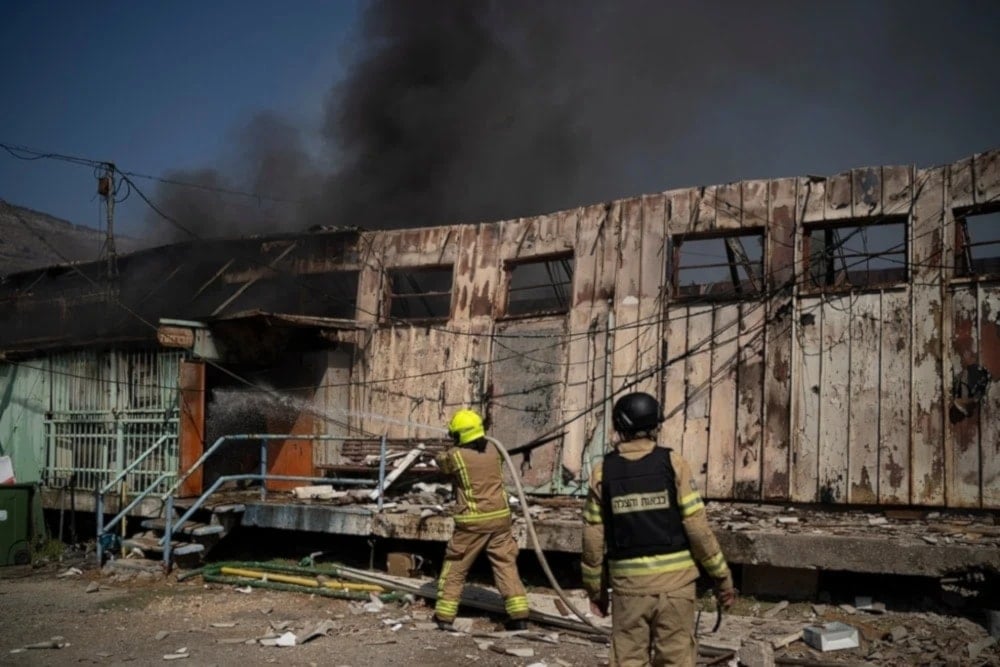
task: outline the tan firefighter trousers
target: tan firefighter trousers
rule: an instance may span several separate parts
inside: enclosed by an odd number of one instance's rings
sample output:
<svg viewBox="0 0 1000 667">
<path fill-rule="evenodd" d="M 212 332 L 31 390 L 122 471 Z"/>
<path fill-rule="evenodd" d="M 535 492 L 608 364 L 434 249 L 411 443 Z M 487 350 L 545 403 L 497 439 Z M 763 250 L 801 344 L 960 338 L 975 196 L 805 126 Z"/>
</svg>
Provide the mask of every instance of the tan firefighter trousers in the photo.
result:
<svg viewBox="0 0 1000 667">
<path fill-rule="evenodd" d="M 441 621 L 452 621 L 457 614 L 459 601 L 467 575 L 478 555 L 485 548 L 491 564 L 496 585 L 505 601 L 505 610 L 511 619 L 526 619 L 529 614 L 528 600 L 516 566 L 518 548 L 509 527 L 502 530 L 491 532 L 474 532 L 457 528 L 447 546 L 444 563 L 438 582 L 438 598 L 435 608 L 435 616 Z"/>
<path fill-rule="evenodd" d="M 694 583 L 675 592 L 645 595 L 613 595 L 611 667 L 641 667 L 649 665 L 656 667 L 694 667 L 697 653 L 694 623 Z"/>
</svg>

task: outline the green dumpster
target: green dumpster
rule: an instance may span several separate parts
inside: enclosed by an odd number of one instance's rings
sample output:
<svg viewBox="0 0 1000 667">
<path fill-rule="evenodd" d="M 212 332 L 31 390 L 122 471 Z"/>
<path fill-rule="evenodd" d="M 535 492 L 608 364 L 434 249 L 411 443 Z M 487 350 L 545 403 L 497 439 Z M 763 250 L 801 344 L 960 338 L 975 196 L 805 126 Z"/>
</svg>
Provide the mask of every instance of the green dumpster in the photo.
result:
<svg viewBox="0 0 1000 667">
<path fill-rule="evenodd" d="M 30 518 L 31 500 L 34 484 L 15 484 L 13 485 L 0 485 L 0 566 L 13 565 L 24 565 L 30 563 L 30 548 L 31 522 Z"/>
</svg>

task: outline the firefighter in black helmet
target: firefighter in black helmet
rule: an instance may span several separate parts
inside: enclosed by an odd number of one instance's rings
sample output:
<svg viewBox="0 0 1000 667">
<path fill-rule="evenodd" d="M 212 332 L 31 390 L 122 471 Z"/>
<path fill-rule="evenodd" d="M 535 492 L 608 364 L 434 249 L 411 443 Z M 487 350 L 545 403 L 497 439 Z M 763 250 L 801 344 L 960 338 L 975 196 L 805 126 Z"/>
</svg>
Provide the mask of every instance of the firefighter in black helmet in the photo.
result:
<svg viewBox="0 0 1000 667">
<path fill-rule="evenodd" d="M 603 594 L 608 584 L 612 590 L 613 625 L 611 664 L 620 666 L 647 665 L 694 665 L 697 651 L 694 625 L 695 603 L 695 582 L 699 576 L 698 561 L 714 580 L 717 597 L 724 608 L 732 605 L 736 597 L 731 574 L 715 537 L 707 522 L 704 506 L 687 463 L 669 448 L 658 447 L 655 439 L 662 419 L 659 402 L 647 393 L 631 393 L 621 397 L 613 407 L 613 425 L 618 437 L 616 447 L 592 473 L 584 514 L 582 573 L 593 611 L 601 616 L 607 613 L 607 601 Z"/>
</svg>

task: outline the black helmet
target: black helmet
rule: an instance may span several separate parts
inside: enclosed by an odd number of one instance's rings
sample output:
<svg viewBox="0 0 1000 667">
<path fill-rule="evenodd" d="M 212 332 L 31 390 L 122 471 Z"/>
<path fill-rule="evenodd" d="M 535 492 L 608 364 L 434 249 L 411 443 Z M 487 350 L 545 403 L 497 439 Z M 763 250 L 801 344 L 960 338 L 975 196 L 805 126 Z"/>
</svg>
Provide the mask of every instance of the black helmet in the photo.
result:
<svg viewBox="0 0 1000 667">
<path fill-rule="evenodd" d="M 618 399 L 614 406 L 612 416 L 615 430 L 624 434 L 633 434 L 656 429 L 663 419 L 658 401 L 652 396 L 644 392 L 628 393 Z"/>
</svg>

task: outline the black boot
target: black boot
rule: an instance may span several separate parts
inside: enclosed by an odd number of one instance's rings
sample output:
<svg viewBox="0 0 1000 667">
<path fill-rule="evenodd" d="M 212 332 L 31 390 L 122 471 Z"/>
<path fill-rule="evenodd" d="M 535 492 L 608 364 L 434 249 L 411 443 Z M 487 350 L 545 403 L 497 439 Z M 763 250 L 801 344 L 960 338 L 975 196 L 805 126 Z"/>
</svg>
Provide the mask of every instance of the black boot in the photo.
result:
<svg viewBox="0 0 1000 667">
<path fill-rule="evenodd" d="M 440 619 L 435 616 L 434 620 L 439 630 L 451 632 L 455 632 L 457 631 L 452 620 L 445 621 Z"/>
<path fill-rule="evenodd" d="M 507 631 L 524 631 L 528 629 L 528 623 L 526 619 L 509 619 L 504 626 Z"/>
</svg>

